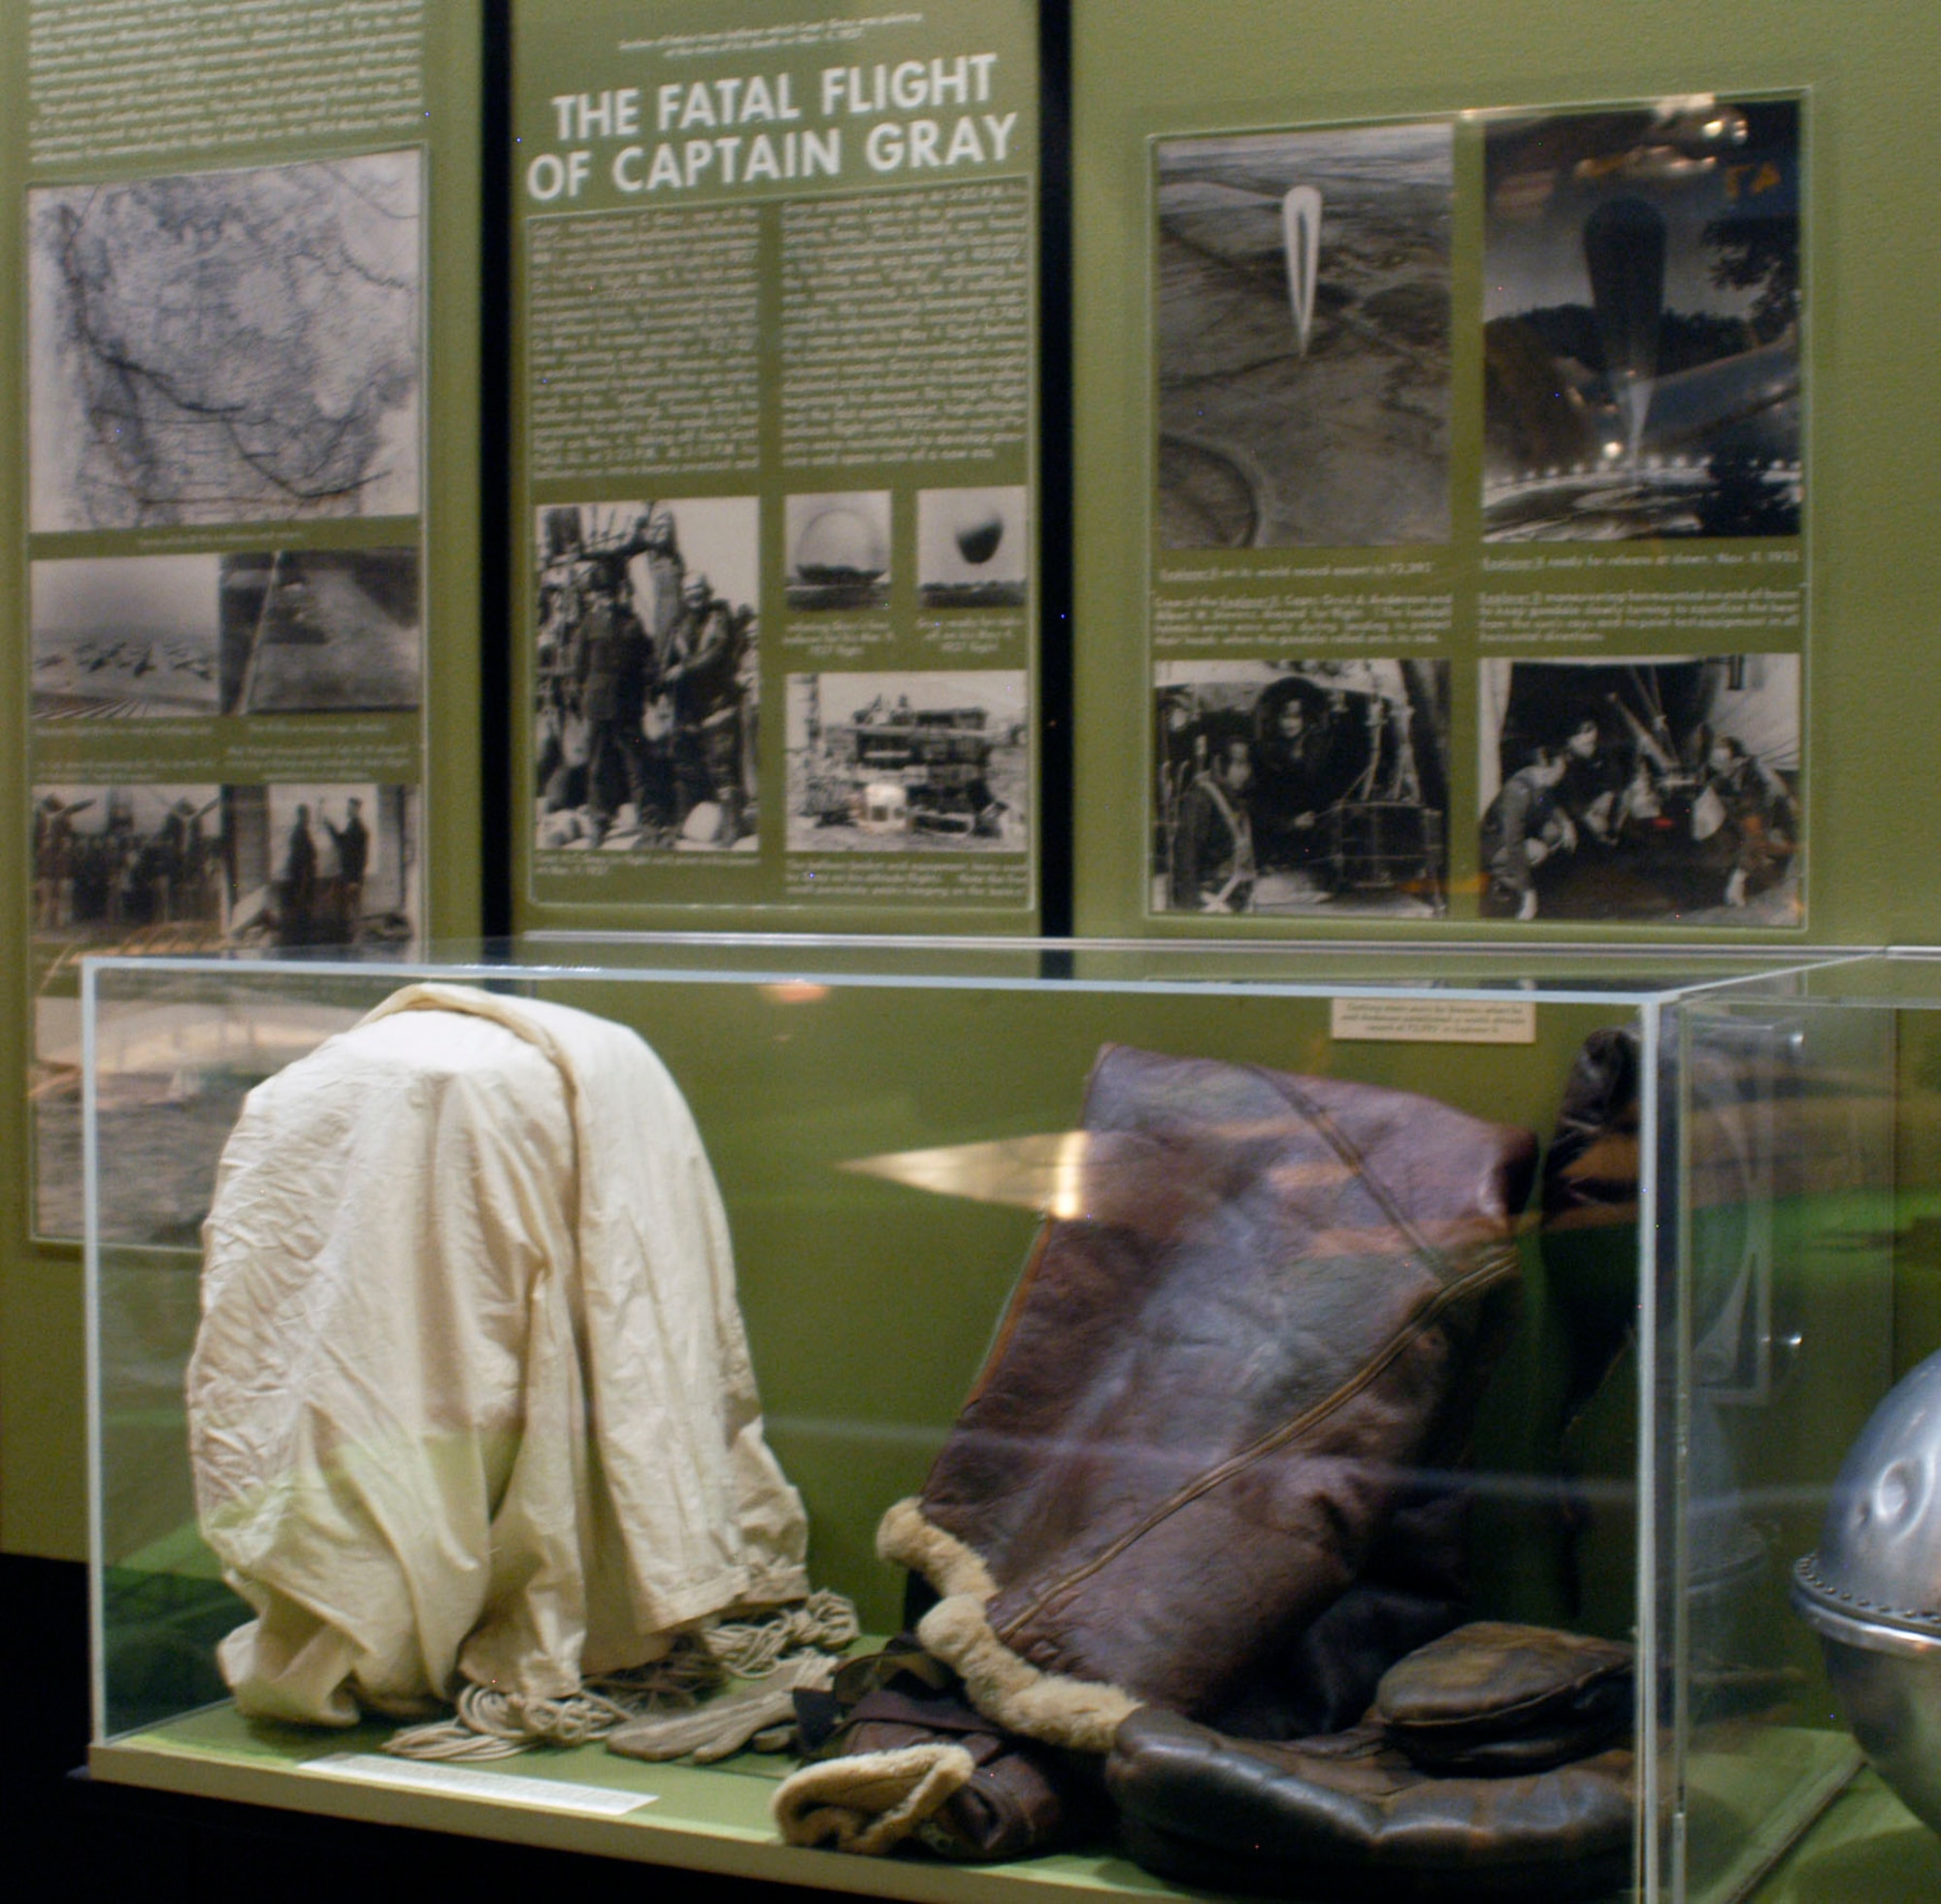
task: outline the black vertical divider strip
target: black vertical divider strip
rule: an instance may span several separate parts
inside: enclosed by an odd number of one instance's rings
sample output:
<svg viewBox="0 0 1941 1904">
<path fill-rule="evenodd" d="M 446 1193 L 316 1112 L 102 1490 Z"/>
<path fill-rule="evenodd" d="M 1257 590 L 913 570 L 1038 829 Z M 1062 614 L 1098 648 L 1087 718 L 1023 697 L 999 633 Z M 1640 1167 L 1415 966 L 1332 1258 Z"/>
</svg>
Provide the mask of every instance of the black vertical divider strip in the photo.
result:
<svg viewBox="0 0 1941 1904">
<path fill-rule="evenodd" d="M 483 0 L 479 324 L 480 397 L 478 441 L 480 768 L 481 929 L 488 938 L 510 935 L 513 922 L 511 830 L 521 822 L 513 807 L 514 773 L 511 645 L 514 608 L 510 600 L 511 326 L 511 0 Z"/>
<path fill-rule="evenodd" d="M 1038 296 L 1039 408 L 1038 506 L 1039 535 L 1039 846 L 1041 933 L 1048 937 L 1069 936 L 1073 923 L 1073 522 L 1070 119 L 1071 77 L 1070 0 L 1039 0 L 1040 114 Z"/>
</svg>

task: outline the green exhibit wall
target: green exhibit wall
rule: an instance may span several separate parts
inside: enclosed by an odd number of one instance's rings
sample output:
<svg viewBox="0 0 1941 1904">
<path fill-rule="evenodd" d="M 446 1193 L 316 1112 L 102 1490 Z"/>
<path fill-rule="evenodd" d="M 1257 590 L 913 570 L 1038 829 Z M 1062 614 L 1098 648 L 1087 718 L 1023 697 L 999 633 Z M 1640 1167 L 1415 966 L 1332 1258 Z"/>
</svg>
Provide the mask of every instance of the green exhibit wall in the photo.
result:
<svg viewBox="0 0 1941 1904">
<path fill-rule="evenodd" d="M 1150 701 L 1144 644 L 1147 141 L 1157 133 L 1416 115 L 1716 90 L 1803 95 L 1810 128 L 1811 682 L 1809 704 L 1811 939 L 1915 940 L 1941 938 L 1941 907 L 1916 846 L 1941 830 L 1941 799 L 1929 771 L 1925 645 L 1941 607 L 1941 551 L 1932 533 L 1937 396 L 1923 340 L 1941 298 L 1941 257 L 1924 236 L 1937 58 L 1929 8 L 1913 0 L 1870 0 L 1834 11 L 1793 0 L 1694 10 L 1644 0 L 1622 6 L 1507 0 L 1482 14 L 1438 0 L 1391 11 L 1239 1 L 1215 13 L 1181 3 L 1115 9 L 1081 4 L 1073 16 L 1079 774 L 1075 815 L 1081 929 L 1141 931 L 1147 814 L 1127 789 L 1144 756 Z M 429 420 L 430 769 L 448 796 L 432 802 L 426 918 L 436 934 L 467 933 L 477 924 L 484 830 L 477 807 L 477 345 L 479 40 L 471 8 L 440 10 L 429 70 L 434 332 Z M 0 1102 L 7 1241 L 0 1284 L 0 1547 L 75 1558 L 84 1550 L 82 1282 L 73 1247 L 28 1242 L 27 1117 L 17 1093 Z M 0 601 L 12 629 L 24 629 L 26 587 L 22 221 L 0 220 L 0 390 L 11 448 L 0 461 Z M 1453 1061 L 1433 1049 L 1419 1075 L 1432 1089 L 1456 1063 L 1483 1099 L 1509 1076 L 1517 1114 L 1547 1129 L 1570 1038 L 1540 1067 L 1486 1051 Z M 16 930 L 0 1047 L 8 1076 L 27 1074 L 29 972 Z M 25 827 L 0 828 L 0 886 L 23 916 L 32 902 Z M 984 1297 L 1010 1275 L 1021 1220 L 979 1211 L 1007 1240 L 978 1251 Z M 0 115 L 0 169 L 17 208 L 27 164 L 24 115 Z M 22 748 L 0 749 L 0 797 L 23 814 L 32 783 Z M 867 1075 L 892 1041 L 866 1027 L 847 1062 Z M 779 1354 L 804 1352 L 821 1334 L 767 1323 Z M 8 14 L 9 72 L 20 72 L 26 9 Z M 21 706 L 30 683 L 25 640 L 8 638 Z"/>
</svg>

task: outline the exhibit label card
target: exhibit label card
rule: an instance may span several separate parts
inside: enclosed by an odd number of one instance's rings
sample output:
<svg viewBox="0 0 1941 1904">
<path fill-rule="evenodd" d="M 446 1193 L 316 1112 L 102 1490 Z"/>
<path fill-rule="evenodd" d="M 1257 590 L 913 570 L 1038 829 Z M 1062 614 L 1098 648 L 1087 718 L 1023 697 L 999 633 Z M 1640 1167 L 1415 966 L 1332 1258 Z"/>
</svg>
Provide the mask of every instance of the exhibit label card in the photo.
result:
<svg viewBox="0 0 1941 1904">
<path fill-rule="evenodd" d="M 823 0 L 643 5 L 641 0 L 530 0 L 515 7 L 515 641 L 527 737 L 512 793 L 521 917 L 525 925 L 1029 932 L 1036 916 L 1036 380 L 1037 85 L 1036 8 L 1016 0 L 946 0 L 915 10 L 833 9 Z"/>
<path fill-rule="evenodd" d="M 446 932 L 476 931 L 477 9 L 466 0 L 261 0 L 245 10 L 202 0 L 34 0 L 10 22 L 18 258 L 9 320 L 26 380 L 11 446 L 25 758 L 25 866 L 14 907 L 31 982 L 36 1230 L 59 1237 L 80 1232 L 77 961 L 86 952 L 181 954 L 341 947 L 356 958 L 414 948 L 436 913 Z M 201 1207 L 171 1208 L 166 1169 L 128 1173 L 128 1240 L 193 1243 Z M 157 1050 L 153 1089 L 201 1049 L 181 1023 Z"/>
<path fill-rule="evenodd" d="M 1837 120 L 1881 199 L 1915 217 L 1910 177 L 1875 137 L 1839 116 L 1865 87 L 1821 95 L 1814 75 L 1863 69 L 1877 91 L 1892 33 L 1802 26 L 1748 83 L 1717 82 L 1718 30 L 1656 2 L 1628 10 L 1616 71 L 1683 76 L 1588 102 L 1532 88 L 1598 10 L 1514 5 L 1486 27 L 1440 0 L 1359 37 L 1313 6 L 1242 3 L 1210 34 L 1187 6 L 1078 11 L 1074 39 L 1078 926 L 1088 932 L 1661 936 L 1801 934 L 1828 876 L 1845 888 L 1883 872 L 1878 826 L 1836 857 L 1809 794 L 1809 744 L 1826 656 L 1810 640 L 1828 509 L 1852 522 L 1846 550 L 1896 544 L 1906 579 L 1925 562 L 1885 448 L 1913 423 L 1830 401 L 1815 346 L 1832 308 L 1880 308 L 1896 250 L 1824 231 L 1812 209 Z M 1884 736 L 1879 700 L 1895 671 L 1868 624 L 1847 617 L 1831 664 L 1877 685 L 1845 751 L 1874 807 L 1888 785 L 1853 756 Z M 1825 483 L 1813 444 L 1830 430 L 1888 509 Z M 1811 923 L 1834 937 L 1864 930 L 1851 900 Z M 1278 104 L 1259 75 L 1287 70 Z"/>
</svg>

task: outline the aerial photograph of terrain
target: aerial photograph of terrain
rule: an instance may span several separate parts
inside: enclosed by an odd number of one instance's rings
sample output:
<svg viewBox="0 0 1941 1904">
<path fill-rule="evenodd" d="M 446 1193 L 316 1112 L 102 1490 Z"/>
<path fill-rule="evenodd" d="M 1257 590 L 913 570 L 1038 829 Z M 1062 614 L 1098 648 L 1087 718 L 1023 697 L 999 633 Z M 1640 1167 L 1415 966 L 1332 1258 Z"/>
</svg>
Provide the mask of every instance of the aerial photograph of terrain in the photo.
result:
<svg viewBox="0 0 1941 1904">
<path fill-rule="evenodd" d="M 1442 121 L 1166 140 L 1156 146 L 1155 349 L 1157 362 L 1156 534 L 1160 548 L 1369 546 L 1441 542 L 1449 539 L 1450 259 L 1453 189 L 1452 126 Z"/>
</svg>

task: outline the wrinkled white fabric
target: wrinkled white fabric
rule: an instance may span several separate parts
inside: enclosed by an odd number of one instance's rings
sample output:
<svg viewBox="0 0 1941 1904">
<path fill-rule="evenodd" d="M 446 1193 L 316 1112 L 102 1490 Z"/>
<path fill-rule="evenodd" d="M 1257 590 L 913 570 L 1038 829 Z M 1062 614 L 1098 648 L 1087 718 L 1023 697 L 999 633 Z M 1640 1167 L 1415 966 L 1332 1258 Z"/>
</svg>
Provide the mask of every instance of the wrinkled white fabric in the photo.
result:
<svg viewBox="0 0 1941 1904">
<path fill-rule="evenodd" d="M 204 1241 L 203 1316 L 186 1381 L 198 1519 L 231 1582 L 258 1614 L 221 1643 L 220 1665 L 243 1709 L 263 1716 L 345 1725 L 363 1707 L 403 1717 L 454 1696 L 464 1679 L 539 1698 L 570 1695 L 585 1676 L 652 1659 L 682 1624 L 807 1592 L 804 1507 L 765 1441 L 719 1194 L 687 1105 L 658 1059 L 633 1033 L 578 1010 L 460 987 L 418 984 L 253 1091 L 225 1151 Z"/>
</svg>

